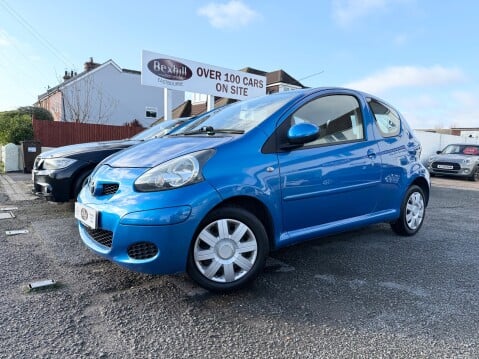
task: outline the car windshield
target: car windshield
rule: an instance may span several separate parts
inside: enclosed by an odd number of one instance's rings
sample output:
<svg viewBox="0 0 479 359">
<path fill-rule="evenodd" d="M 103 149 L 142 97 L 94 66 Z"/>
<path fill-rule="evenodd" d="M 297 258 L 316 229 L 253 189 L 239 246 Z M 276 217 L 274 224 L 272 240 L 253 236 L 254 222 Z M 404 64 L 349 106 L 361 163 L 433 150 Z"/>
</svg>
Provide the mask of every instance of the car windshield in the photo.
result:
<svg viewBox="0 0 479 359">
<path fill-rule="evenodd" d="M 210 135 L 226 133 L 231 134 L 241 134 L 247 132 L 262 122 L 276 111 L 282 106 L 297 95 L 291 91 L 286 93 L 276 94 L 238 102 L 220 108 L 207 113 L 199 117 L 191 123 L 175 131 L 173 135 L 196 135 L 203 134 Z"/>
<path fill-rule="evenodd" d="M 130 138 L 132 140 L 147 140 L 163 136 L 170 132 L 173 129 L 181 124 L 187 120 L 187 118 L 180 118 L 178 119 L 168 120 L 160 123 L 149 128 L 137 134 Z"/>
<path fill-rule="evenodd" d="M 455 145 L 449 145 L 441 152 L 444 154 L 455 154 L 468 155 L 472 155 L 476 156 L 479 155 L 479 145 L 459 145 L 453 144 Z"/>
</svg>

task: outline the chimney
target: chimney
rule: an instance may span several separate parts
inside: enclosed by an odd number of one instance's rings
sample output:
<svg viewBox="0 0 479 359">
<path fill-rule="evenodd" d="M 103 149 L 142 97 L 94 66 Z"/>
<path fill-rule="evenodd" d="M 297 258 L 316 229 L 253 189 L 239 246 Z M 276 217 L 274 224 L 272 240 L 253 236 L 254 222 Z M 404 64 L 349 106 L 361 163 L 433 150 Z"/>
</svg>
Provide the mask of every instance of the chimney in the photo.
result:
<svg viewBox="0 0 479 359">
<path fill-rule="evenodd" d="M 88 72 L 99 66 L 100 66 L 100 64 L 93 62 L 93 58 L 91 56 L 89 60 L 89 61 L 84 63 L 84 71 Z"/>
<path fill-rule="evenodd" d="M 69 80 L 72 76 L 67 72 L 69 71 L 65 71 L 63 78 L 64 82 L 65 81 Z"/>
</svg>

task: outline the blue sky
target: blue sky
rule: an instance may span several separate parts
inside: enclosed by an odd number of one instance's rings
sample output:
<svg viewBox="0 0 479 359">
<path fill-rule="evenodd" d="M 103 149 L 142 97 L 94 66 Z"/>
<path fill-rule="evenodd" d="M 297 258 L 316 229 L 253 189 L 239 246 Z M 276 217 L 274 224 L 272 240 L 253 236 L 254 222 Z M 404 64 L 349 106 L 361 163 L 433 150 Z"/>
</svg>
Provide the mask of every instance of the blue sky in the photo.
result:
<svg viewBox="0 0 479 359">
<path fill-rule="evenodd" d="M 306 86 L 346 86 L 369 92 L 381 97 L 399 109 L 414 128 L 455 127 L 479 127 L 479 23 L 478 18 L 479 2 L 471 0 L 445 1 L 419 0 L 321 0 L 313 1 L 191 0 L 126 2 L 121 0 L 85 1 L 55 0 L 0 0 L 0 111 L 32 104 L 47 87 L 57 85 L 65 70 L 82 71 L 84 62 L 91 57 L 100 64 L 112 58 L 121 68 L 140 70 L 142 49 L 227 68 L 238 69 L 248 66 L 268 71 L 283 69 Z"/>
</svg>

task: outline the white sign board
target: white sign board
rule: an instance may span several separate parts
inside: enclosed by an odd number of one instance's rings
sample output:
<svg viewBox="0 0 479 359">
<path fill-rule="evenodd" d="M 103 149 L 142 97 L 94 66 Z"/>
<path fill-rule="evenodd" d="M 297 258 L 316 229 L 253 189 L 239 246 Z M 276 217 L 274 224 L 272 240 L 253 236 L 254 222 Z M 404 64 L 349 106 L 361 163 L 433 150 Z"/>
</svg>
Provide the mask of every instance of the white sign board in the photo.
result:
<svg viewBox="0 0 479 359">
<path fill-rule="evenodd" d="M 266 77 L 240 71 L 232 70 L 192 61 L 173 57 L 167 55 L 155 53 L 143 50 L 142 55 L 142 61 L 141 84 L 146 85 L 160 87 L 175 90 L 192 92 L 217 96 L 241 100 L 262 96 L 266 94 Z"/>
</svg>

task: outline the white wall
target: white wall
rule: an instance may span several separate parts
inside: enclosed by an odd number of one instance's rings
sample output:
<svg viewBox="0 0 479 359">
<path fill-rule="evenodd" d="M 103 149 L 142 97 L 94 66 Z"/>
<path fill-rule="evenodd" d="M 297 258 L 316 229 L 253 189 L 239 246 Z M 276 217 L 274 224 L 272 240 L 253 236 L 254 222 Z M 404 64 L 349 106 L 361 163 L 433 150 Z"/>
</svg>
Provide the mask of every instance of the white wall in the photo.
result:
<svg viewBox="0 0 479 359">
<path fill-rule="evenodd" d="M 89 108 L 94 118 L 89 122 L 103 124 L 122 125 L 137 119 L 144 127 L 148 127 L 156 120 L 164 115 L 163 104 L 163 88 L 141 85 L 141 75 L 138 73 L 124 72 L 112 63 L 106 63 L 85 76 L 69 83 L 63 90 L 65 107 L 70 103 L 77 103 L 83 101 L 81 108 Z M 185 101 L 184 92 L 171 91 L 172 109 L 178 106 Z M 157 109 L 157 118 L 146 118 L 146 107 L 153 107 Z M 108 115 L 106 119 L 97 120 L 100 113 Z M 70 120 L 69 110 L 65 109 L 66 120 Z M 91 98 L 86 98 L 89 93 Z M 100 99 L 102 103 L 100 109 Z"/>
</svg>

